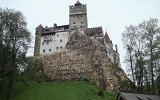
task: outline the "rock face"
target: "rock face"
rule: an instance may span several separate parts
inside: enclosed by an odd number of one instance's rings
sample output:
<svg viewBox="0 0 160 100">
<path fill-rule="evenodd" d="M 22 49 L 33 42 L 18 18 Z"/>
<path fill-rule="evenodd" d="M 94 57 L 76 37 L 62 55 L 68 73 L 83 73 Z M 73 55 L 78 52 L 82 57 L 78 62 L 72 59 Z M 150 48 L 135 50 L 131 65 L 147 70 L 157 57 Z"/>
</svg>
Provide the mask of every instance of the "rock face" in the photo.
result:
<svg viewBox="0 0 160 100">
<path fill-rule="evenodd" d="M 112 91 L 114 90 L 116 91 L 121 89 L 123 90 L 130 89 L 126 86 L 131 86 L 131 82 L 130 81 L 126 76 L 124 72 L 121 68 L 117 66 L 112 64 L 108 59 L 107 55 L 105 51 L 104 43 L 104 39 L 103 36 L 97 36 L 96 34 L 92 36 L 90 36 L 86 34 L 78 32 L 76 32 L 70 37 L 69 41 L 66 46 L 67 47 L 67 51 L 62 52 L 53 54 L 54 55 L 39 57 L 39 59 L 42 59 L 43 63 L 44 71 L 51 81 L 61 82 L 65 81 L 76 80 L 80 80 L 89 81 L 93 83 L 98 85 L 102 90 L 107 89 L 108 91 Z M 125 83 L 125 86 L 122 85 Z"/>
</svg>

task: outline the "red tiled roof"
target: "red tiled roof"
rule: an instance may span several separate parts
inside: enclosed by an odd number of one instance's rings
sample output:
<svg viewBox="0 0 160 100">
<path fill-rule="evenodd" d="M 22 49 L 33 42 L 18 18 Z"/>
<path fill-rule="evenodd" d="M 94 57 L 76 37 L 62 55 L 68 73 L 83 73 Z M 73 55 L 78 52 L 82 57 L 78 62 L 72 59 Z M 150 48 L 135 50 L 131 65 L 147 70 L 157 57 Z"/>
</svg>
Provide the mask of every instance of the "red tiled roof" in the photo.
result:
<svg viewBox="0 0 160 100">
<path fill-rule="evenodd" d="M 105 42 L 108 43 L 112 43 L 112 42 L 109 37 L 107 32 L 106 31 L 104 38 L 105 38 Z"/>
<path fill-rule="evenodd" d="M 81 5 L 81 2 L 80 4 L 79 0 L 77 0 L 77 3 L 76 1 L 75 5 Z"/>
<path fill-rule="evenodd" d="M 35 29 L 42 28 L 44 27 L 40 24 L 40 25 Z"/>
<path fill-rule="evenodd" d="M 62 26 L 50 27 L 46 27 L 44 28 L 44 32 L 41 34 L 43 35 L 47 34 L 46 35 L 51 33 L 55 33 L 57 29 L 58 30 L 61 30 L 62 27 L 64 30 L 69 29 L 69 25 L 60 25 Z"/>
</svg>

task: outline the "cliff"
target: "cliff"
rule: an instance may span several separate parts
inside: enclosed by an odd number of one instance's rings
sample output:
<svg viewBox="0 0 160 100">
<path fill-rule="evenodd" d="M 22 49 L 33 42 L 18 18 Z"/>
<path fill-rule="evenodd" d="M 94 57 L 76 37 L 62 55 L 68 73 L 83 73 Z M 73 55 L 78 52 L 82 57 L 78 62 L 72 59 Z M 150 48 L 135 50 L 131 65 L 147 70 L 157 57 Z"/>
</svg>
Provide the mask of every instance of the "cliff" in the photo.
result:
<svg viewBox="0 0 160 100">
<path fill-rule="evenodd" d="M 78 80 L 89 81 L 93 83 L 98 85 L 101 89 L 106 89 L 109 91 L 130 90 L 131 84 L 132 84 L 130 80 L 127 77 L 123 70 L 115 64 L 112 64 L 109 60 L 105 51 L 104 40 L 103 36 L 95 34 L 91 36 L 84 33 L 76 32 L 70 37 L 69 41 L 66 46 L 67 50 L 63 52 L 55 53 L 53 55 L 37 57 L 36 59 L 41 59 L 42 63 L 43 63 L 44 73 L 48 76 L 51 81 L 60 82 L 68 81 L 73 80 Z"/>
</svg>

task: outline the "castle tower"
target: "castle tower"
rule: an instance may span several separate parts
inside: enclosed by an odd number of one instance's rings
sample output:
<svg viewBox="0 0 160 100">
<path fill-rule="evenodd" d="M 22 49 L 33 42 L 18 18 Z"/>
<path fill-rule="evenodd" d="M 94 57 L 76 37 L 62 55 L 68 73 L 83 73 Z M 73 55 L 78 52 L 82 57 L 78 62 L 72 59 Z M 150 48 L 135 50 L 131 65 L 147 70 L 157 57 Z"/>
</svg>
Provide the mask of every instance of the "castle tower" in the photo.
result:
<svg viewBox="0 0 160 100">
<path fill-rule="evenodd" d="M 41 39 L 41 35 L 43 32 L 43 28 L 41 24 L 36 28 L 35 37 L 35 43 L 34 52 L 34 56 L 39 56 L 40 55 L 40 51 Z"/>
<path fill-rule="evenodd" d="M 81 4 L 79 1 L 79 0 L 73 5 L 69 6 L 69 27 L 72 35 L 73 32 L 79 30 L 77 31 L 82 31 L 88 27 L 87 16 L 87 9 L 86 4 Z"/>
</svg>

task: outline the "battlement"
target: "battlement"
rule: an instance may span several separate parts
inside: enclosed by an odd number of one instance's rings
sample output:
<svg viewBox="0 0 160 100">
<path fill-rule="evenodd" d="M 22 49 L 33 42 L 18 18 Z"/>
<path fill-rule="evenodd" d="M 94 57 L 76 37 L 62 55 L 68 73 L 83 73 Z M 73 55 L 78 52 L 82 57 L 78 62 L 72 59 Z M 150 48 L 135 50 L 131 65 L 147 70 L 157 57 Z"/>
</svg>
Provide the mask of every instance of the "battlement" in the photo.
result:
<svg viewBox="0 0 160 100">
<path fill-rule="evenodd" d="M 79 6 L 86 6 L 86 4 L 82 4 Z M 70 7 L 75 7 L 75 5 L 70 5 Z"/>
<path fill-rule="evenodd" d="M 87 35 L 92 36 L 96 34 L 98 35 L 102 35 L 103 31 L 102 27 L 94 27 L 92 28 L 88 28 L 85 30 L 84 31 Z"/>
<path fill-rule="evenodd" d="M 69 11 L 70 15 L 73 14 L 82 14 L 87 13 L 87 9 L 86 5 L 82 5 L 80 6 L 76 7 L 78 6 L 71 6 L 69 7 Z"/>
<path fill-rule="evenodd" d="M 82 4 L 84 5 L 78 6 L 78 7 L 73 5 L 68 7 L 70 8 L 68 9 L 73 10 L 86 10 L 86 4 Z"/>
<path fill-rule="evenodd" d="M 82 4 L 78 1 L 73 5 L 69 6 L 69 11 L 70 15 L 75 14 L 82 14 L 87 13 L 87 11 L 86 4 Z"/>
</svg>

